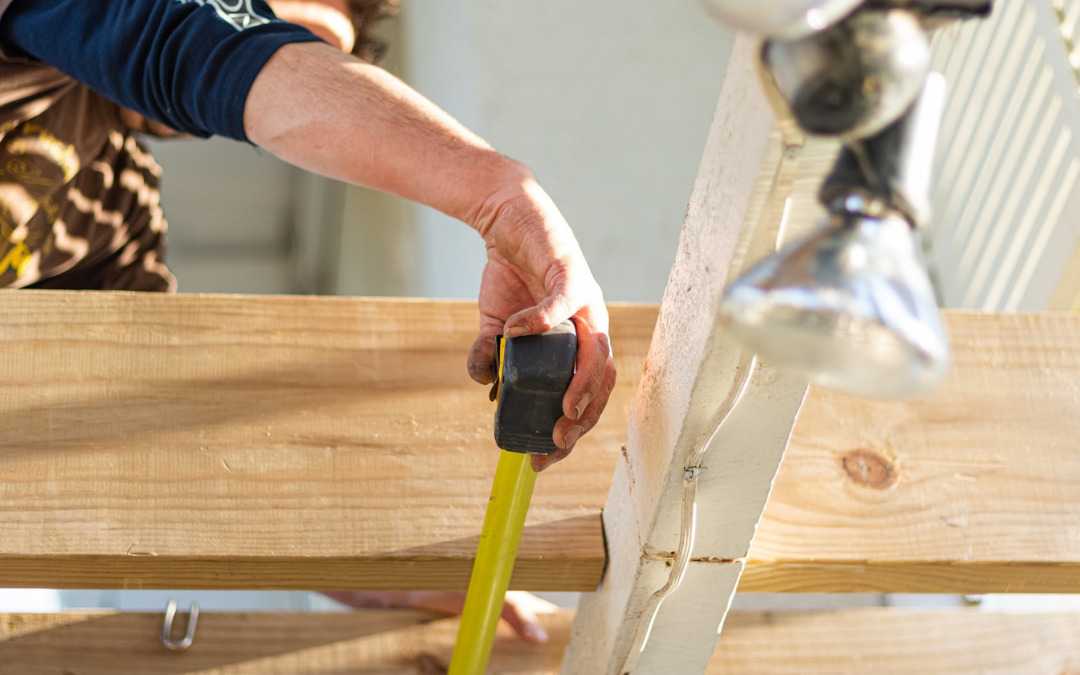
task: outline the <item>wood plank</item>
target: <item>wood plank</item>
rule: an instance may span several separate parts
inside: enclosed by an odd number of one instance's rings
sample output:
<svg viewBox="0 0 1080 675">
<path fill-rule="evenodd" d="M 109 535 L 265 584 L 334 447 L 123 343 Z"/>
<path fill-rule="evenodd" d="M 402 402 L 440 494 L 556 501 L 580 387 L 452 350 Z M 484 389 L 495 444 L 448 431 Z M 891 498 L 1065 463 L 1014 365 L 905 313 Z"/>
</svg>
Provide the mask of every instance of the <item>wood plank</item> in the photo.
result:
<svg viewBox="0 0 1080 675">
<path fill-rule="evenodd" d="M 0 585 L 62 587 L 356 588 L 397 586 L 463 588 L 495 460 L 490 439 L 490 404 L 460 367 L 472 334 L 475 309 L 466 303 L 318 298 L 0 292 L 0 491 Z M 863 402 L 812 389 L 759 529 L 740 588 L 767 591 L 1080 592 L 1080 316 L 1059 314 L 1001 316 L 955 313 L 948 316 L 957 366 L 943 388 L 929 399 L 904 403 Z M 656 307 L 613 307 L 620 385 L 602 426 L 572 458 L 542 475 L 514 586 L 536 590 L 591 590 L 599 583 L 604 561 L 599 515 L 625 437 L 627 411 L 656 316 Z M 863 479 L 884 466 L 894 482 L 877 488 Z"/>
<path fill-rule="evenodd" d="M 789 194 L 791 176 L 772 128 L 772 114 L 761 92 L 755 66 L 759 46 L 745 34 L 736 38 L 661 308 L 657 326 L 631 410 L 626 453 L 618 464 L 603 516 L 611 561 L 599 591 L 583 599 L 563 668 L 563 673 L 634 674 L 702 672 L 712 653 L 752 539 L 806 388 L 804 378 L 762 365 L 755 369 L 748 354 L 726 335 L 717 316 L 721 292 L 747 259 L 755 259 L 777 247 L 781 211 L 772 197 Z M 664 598 L 660 608 L 655 593 L 667 586 L 680 561 L 679 546 L 688 471 L 696 493 L 697 533 L 681 584 Z M 738 391 L 745 391 L 722 430 L 711 437 L 726 403 L 732 403 Z M 703 459 L 696 453 L 709 441 L 708 455 Z"/>
<path fill-rule="evenodd" d="M 0 615 L 0 672 L 22 675 L 167 675 L 198 672 L 202 675 L 314 675 L 372 673 L 429 675 L 443 672 L 453 646 L 457 622 L 416 612 L 373 610 L 343 614 L 203 613 L 193 649 L 180 655 L 163 650 L 159 642 L 160 614 L 102 612 Z M 898 675 L 946 673 L 958 675 L 1066 675 L 1080 673 L 1080 615 L 1067 613 L 1001 613 L 972 610 L 912 610 L 885 608 L 865 608 L 823 612 L 732 613 L 725 627 L 724 638 L 708 665 L 708 675 L 862 675 L 868 672 Z M 504 625 L 500 627 L 490 672 L 538 675 L 555 673 L 569 636 L 572 612 L 565 610 L 540 617 L 552 640 L 544 646 L 530 645 L 514 639 Z"/>
<path fill-rule="evenodd" d="M 741 589 L 782 591 L 1073 592 L 1080 590 L 1080 391 L 1080 318 L 1065 314 L 1015 315 L 951 314 L 948 323 L 954 351 L 954 368 L 942 387 L 930 397 L 904 402 L 865 401 L 814 388 L 799 416 L 788 455 L 756 537 Z"/>
<path fill-rule="evenodd" d="M 468 380 L 463 363 L 477 324 L 475 305 L 462 302 L 38 292 L 0 292 L 0 472 L 0 584 L 56 587 L 465 588 L 496 459 L 487 391 Z M 605 565 L 599 510 L 624 429 L 626 405 L 655 320 L 655 310 L 612 307 L 613 334 L 624 378 L 606 423 L 584 440 L 575 457 L 542 475 L 525 534 L 514 586 L 538 589 L 592 589 Z"/>
<path fill-rule="evenodd" d="M 175 675 L 197 673 L 204 675 L 317 675 L 373 673 L 401 675 L 445 673 L 456 635 L 457 621 L 415 611 L 369 610 L 345 613 L 282 614 L 274 613 L 201 613 L 193 647 L 184 653 L 167 652 L 160 643 L 161 613 L 75 612 L 55 615 L 41 614 L 0 615 L 0 674 L 23 675 Z M 545 623 L 555 633 L 547 646 L 530 646 L 514 638 L 505 624 L 499 627 L 490 672 L 555 673 L 569 627 L 569 616 L 551 615 Z M 185 624 L 186 616 L 178 618 L 177 633 Z"/>
<path fill-rule="evenodd" d="M 710 675 L 865 675 L 922 675 L 933 673 L 957 675 L 1077 675 L 1080 671 L 1080 613 L 1022 613 L 982 612 L 976 609 L 914 610 L 895 608 L 861 608 L 823 612 L 735 613 L 725 627 L 723 638 L 706 671 Z"/>
</svg>

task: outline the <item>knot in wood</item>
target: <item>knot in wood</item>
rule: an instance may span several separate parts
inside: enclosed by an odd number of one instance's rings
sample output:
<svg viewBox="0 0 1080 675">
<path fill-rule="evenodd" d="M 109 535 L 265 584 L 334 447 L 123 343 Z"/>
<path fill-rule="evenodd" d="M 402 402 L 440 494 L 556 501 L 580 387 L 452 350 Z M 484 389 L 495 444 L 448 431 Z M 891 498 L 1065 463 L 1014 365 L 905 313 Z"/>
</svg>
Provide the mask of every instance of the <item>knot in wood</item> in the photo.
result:
<svg viewBox="0 0 1080 675">
<path fill-rule="evenodd" d="M 855 483 L 870 488 L 883 490 L 892 487 L 898 479 L 898 471 L 894 461 L 882 454 L 869 449 L 860 448 L 847 452 L 842 456 L 841 461 L 845 472 Z"/>
</svg>

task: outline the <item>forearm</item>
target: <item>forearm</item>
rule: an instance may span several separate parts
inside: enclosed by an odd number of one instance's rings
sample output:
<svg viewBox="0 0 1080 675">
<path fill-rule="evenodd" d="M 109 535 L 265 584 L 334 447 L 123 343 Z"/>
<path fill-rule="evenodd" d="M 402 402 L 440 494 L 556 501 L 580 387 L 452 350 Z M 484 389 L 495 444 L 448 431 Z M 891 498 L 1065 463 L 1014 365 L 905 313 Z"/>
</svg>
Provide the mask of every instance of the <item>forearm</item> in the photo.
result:
<svg viewBox="0 0 1080 675">
<path fill-rule="evenodd" d="M 477 227 L 485 220 L 484 205 L 495 202 L 498 194 L 524 188 L 532 180 L 526 168 L 494 151 L 491 146 L 392 75 L 321 43 L 286 45 L 268 62 L 251 87 L 244 112 L 244 126 L 249 139 L 290 163 L 333 178 L 390 192 L 428 205 Z"/>
</svg>

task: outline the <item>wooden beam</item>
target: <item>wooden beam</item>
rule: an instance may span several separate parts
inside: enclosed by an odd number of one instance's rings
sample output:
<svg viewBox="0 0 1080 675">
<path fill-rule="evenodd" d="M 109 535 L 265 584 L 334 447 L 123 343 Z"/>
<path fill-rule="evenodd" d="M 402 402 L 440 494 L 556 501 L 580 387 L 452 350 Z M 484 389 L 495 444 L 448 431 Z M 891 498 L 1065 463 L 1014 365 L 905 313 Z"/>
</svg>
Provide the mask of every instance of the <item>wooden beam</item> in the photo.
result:
<svg viewBox="0 0 1080 675">
<path fill-rule="evenodd" d="M 161 614 L 102 612 L 0 615 L 0 662 L 4 671 L 25 675 L 53 675 L 66 672 L 81 675 L 175 675 L 198 672 L 202 675 L 323 675 L 327 673 L 386 673 L 428 675 L 445 671 L 456 634 L 456 621 L 416 612 L 371 610 L 344 614 L 203 613 L 193 648 L 182 655 L 165 651 L 158 640 Z M 999 613 L 970 610 L 907 610 L 884 607 L 821 612 L 732 613 L 725 626 L 724 639 L 708 663 L 708 675 L 862 675 L 868 672 L 887 672 L 897 675 L 941 673 L 956 675 L 1056 675 L 1080 670 L 1080 615 L 1067 613 Z M 540 675 L 556 673 L 569 636 L 572 613 L 565 610 L 540 617 L 552 640 L 544 646 L 530 645 L 513 638 L 506 627 L 501 625 L 490 672 Z"/>
<path fill-rule="evenodd" d="M 465 588 L 496 458 L 487 391 L 468 380 L 463 361 L 477 324 L 475 304 L 456 302 L 41 292 L 0 292 L 0 580 L 1 585 L 50 587 Z M 599 508 L 623 434 L 625 411 L 655 319 L 655 309 L 612 307 L 613 331 L 623 374 L 608 421 L 583 441 L 573 460 L 542 475 L 526 530 L 513 586 L 537 589 L 593 589 L 605 565 Z"/>
<path fill-rule="evenodd" d="M 1060 675 L 1080 670 L 1080 613 L 1023 613 L 983 612 L 973 609 L 933 610 L 911 610 L 896 608 L 862 608 L 824 612 L 734 613 L 724 630 L 723 640 L 708 666 L 708 675 L 861 675 L 867 673 L 888 673 L 895 675 L 946 673 L 953 675 Z"/>
<path fill-rule="evenodd" d="M 1069 314 L 999 315 L 960 313 L 947 317 L 955 364 L 944 384 L 929 398 L 902 402 L 867 401 L 813 389 L 799 417 L 788 455 L 755 540 L 741 589 L 779 591 L 1080 592 L 1080 356 L 1080 318 Z"/>
<path fill-rule="evenodd" d="M 160 641 L 161 613 L 75 612 L 55 615 L 43 614 L 0 615 L 0 671 L 25 675 L 55 675 L 62 672 L 83 675 L 295 675 L 337 673 L 384 673 L 429 675 L 445 671 L 456 633 L 457 620 L 440 620 L 434 615 L 415 611 L 369 610 L 345 613 L 282 614 L 269 612 L 245 613 L 202 612 L 192 648 L 182 654 L 166 651 Z M 564 632 L 545 648 L 533 648 L 513 638 L 505 625 L 500 626 L 491 666 L 491 672 L 520 672 L 509 667 L 527 663 L 534 671 L 555 671 L 559 657 L 553 648 L 564 641 L 570 619 L 552 615 L 551 629 Z M 186 615 L 177 618 L 176 632 L 180 632 L 186 624 Z"/>
<path fill-rule="evenodd" d="M 0 292 L 0 509 L 0 585 L 59 587 L 337 588 L 392 587 L 463 588 L 467 577 L 495 459 L 490 440 L 490 407 L 482 389 L 467 381 L 460 363 L 472 336 L 475 308 L 468 303 L 343 299 L 31 292 Z M 926 400 L 899 403 L 865 402 L 813 389 L 805 405 L 750 554 L 741 589 L 767 591 L 1080 592 L 1080 315 L 948 315 L 956 365 L 942 389 Z M 655 307 L 616 306 L 612 311 L 621 382 L 605 420 L 574 456 L 541 476 L 514 586 L 536 590 L 593 590 L 600 581 L 605 558 L 599 516 L 625 436 L 627 412 L 657 315 Z"/>
<path fill-rule="evenodd" d="M 609 566 L 599 591 L 583 598 L 563 667 L 564 674 L 594 673 L 598 675 L 702 672 L 712 652 L 806 388 L 803 378 L 762 365 L 755 369 L 748 354 L 727 337 L 720 324 L 718 306 L 722 290 L 744 263 L 776 248 L 781 223 L 770 196 L 791 191 L 776 185 L 785 179 L 783 158 L 770 147 L 772 116 L 760 89 L 755 67 L 758 46 L 748 36 L 738 36 L 730 56 L 715 115 L 639 387 L 632 405 L 626 450 L 618 464 L 603 516 L 609 549 Z M 681 585 L 664 598 L 659 609 L 654 594 L 667 585 L 678 560 L 688 470 L 696 486 L 697 534 Z M 738 400 L 728 420 L 714 438 L 710 435 L 723 413 L 722 407 Z M 708 441 L 709 453 L 702 462 L 696 454 Z"/>
</svg>

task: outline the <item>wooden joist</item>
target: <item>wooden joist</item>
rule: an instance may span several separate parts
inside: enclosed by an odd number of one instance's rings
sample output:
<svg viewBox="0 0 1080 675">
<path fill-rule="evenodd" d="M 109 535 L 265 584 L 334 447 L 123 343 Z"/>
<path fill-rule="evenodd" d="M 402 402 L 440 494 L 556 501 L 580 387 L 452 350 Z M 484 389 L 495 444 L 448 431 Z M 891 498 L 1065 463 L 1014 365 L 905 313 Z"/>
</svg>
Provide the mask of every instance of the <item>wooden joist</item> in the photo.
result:
<svg viewBox="0 0 1080 675">
<path fill-rule="evenodd" d="M 563 672 L 608 675 L 702 672 L 705 668 L 739 581 L 754 530 L 761 517 L 807 385 L 801 376 L 751 366 L 750 357 L 723 332 L 716 299 L 747 258 L 755 258 L 777 246 L 780 218 L 770 217 L 770 196 L 784 180 L 785 164 L 780 161 L 775 172 L 748 172 L 747 167 L 768 166 L 781 146 L 771 139 L 772 119 L 753 66 L 759 48 L 750 37 L 738 36 L 732 47 L 716 110 L 688 208 L 639 386 L 631 403 L 626 444 L 603 509 L 609 561 L 605 577 L 597 591 L 582 598 L 562 668 Z M 703 463 L 695 455 L 738 390 L 746 392 Z M 677 551 L 686 523 L 683 506 L 691 489 L 700 527 L 692 550 Z M 672 575 L 682 575 L 678 590 L 660 600 L 653 594 L 672 585 Z"/>
<path fill-rule="evenodd" d="M 750 36 L 739 35 L 732 46 L 716 110 L 691 197 L 638 390 L 632 401 L 625 451 L 617 465 L 603 513 L 609 565 L 602 586 L 581 600 L 562 672 L 602 675 L 688 673 L 704 671 L 737 587 L 756 527 L 762 515 L 808 385 L 801 375 L 752 364 L 752 356 L 725 334 L 716 299 L 746 263 L 772 251 L 783 242 L 782 193 L 789 192 L 794 168 L 779 136 L 770 130 L 772 118 L 755 69 L 760 47 Z M 691 490 L 698 527 L 692 550 L 677 550 L 688 522 L 684 510 Z M 660 598 L 653 594 L 672 585 L 679 575 L 678 590 Z M 709 437 L 722 417 L 728 418 L 716 435 Z M 699 454 L 707 438 L 710 446 L 706 458 Z"/>
<path fill-rule="evenodd" d="M 87 293 L 0 292 L 0 555 L 0 585 L 60 587 L 465 588 L 497 457 L 487 390 L 468 379 L 464 359 L 478 324 L 474 303 L 450 302 Z M 618 410 L 629 398 L 655 318 L 655 309 L 615 308 L 613 319 L 624 379 L 616 391 L 615 414 L 580 445 L 575 462 L 566 462 L 540 480 L 521 550 L 514 586 L 535 589 L 587 589 L 595 587 L 605 565 L 600 510 L 613 463 L 626 422 Z"/>
<path fill-rule="evenodd" d="M 372 610 L 345 614 L 203 613 L 193 648 L 182 655 L 165 651 L 159 641 L 161 614 L 96 612 L 90 613 L 0 615 L 0 673 L 27 675 L 168 675 L 197 672 L 203 675 L 322 675 L 329 673 L 393 673 L 399 675 L 429 675 L 445 671 L 456 634 L 457 622 L 417 612 Z M 823 612 L 731 613 L 723 637 L 705 672 L 709 675 L 836 675 L 948 673 L 952 675 L 1057 675 L 1080 672 L 1080 615 L 1063 613 L 995 613 L 972 610 L 907 610 L 888 607 Z M 530 645 L 513 638 L 505 625 L 501 626 L 489 672 L 540 675 L 557 673 L 573 615 L 566 610 L 540 617 L 552 640 L 544 645 Z"/>
<path fill-rule="evenodd" d="M 464 588 L 495 460 L 486 392 L 467 380 L 462 360 L 474 330 L 475 308 L 454 302 L 37 292 L 3 292 L 0 303 L 0 585 L 49 587 Z M 895 590 L 938 592 L 1080 592 L 1080 317 L 1062 314 L 997 316 L 953 313 L 949 318 L 956 364 L 946 385 L 929 400 L 900 403 L 865 402 L 813 389 L 798 422 L 743 576 L 742 590 L 820 591 Z M 626 413 L 656 317 L 655 307 L 613 307 L 620 384 L 607 417 L 571 458 L 541 475 L 514 585 L 529 589 L 592 590 L 600 580 L 605 559 L 599 514 L 626 431 Z"/>
<path fill-rule="evenodd" d="M 798 591 L 1021 592 L 1080 592 L 1080 317 L 1063 314 L 1025 315 L 959 314 L 948 316 L 954 361 L 952 374 L 931 398 L 906 402 L 867 401 L 812 389 L 797 421 L 791 444 L 756 536 L 740 590 Z"/>
</svg>

